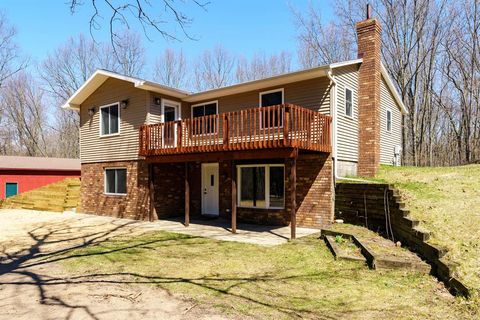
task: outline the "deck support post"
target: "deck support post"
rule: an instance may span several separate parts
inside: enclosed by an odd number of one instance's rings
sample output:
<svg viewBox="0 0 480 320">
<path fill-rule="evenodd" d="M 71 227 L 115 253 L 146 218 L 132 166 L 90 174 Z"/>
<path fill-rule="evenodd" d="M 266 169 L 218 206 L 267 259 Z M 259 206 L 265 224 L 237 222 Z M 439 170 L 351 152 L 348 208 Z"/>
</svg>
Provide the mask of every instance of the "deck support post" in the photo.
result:
<svg viewBox="0 0 480 320">
<path fill-rule="evenodd" d="M 236 183 L 237 176 L 236 178 L 235 162 L 231 161 L 232 172 L 231 181 L 231 193 L 232 197 L 231 202 L 231 231 L 232 233 L 236 233 L 237 225 L 237 181 Z"/>
<path fill-rule="evenodd" d="M 148 164 L 148 184 L 149 204 L 149 211 L 148 215 L 149 221 L 153 221 L 156 216 L 155 199 L 154 194 L 155 196 L 154 187 L 154 173 L 153 166 L 152 164 Z"/>
<path fill-rule="evenodd" d="M 185 221 L 184 223 L 185 227 L 189 227 L 190 215 L 190 188 L 188 176 L 188 171 L 189 167 L 188 162 L 185 162 L 185 175 L 184 173 L 185 179 L 184 177 L 185 183 L 185 209 Z"/>
<path fill-rule="evenodd" d="M 291 193 L 290 191 L 291 203 L 291 240 L 292 240 L 296 238 L 296 172 L 297 160 L 297 156 L 296 156 L 291 159 L 290 179 L 290 185 Z"/>
</svg>

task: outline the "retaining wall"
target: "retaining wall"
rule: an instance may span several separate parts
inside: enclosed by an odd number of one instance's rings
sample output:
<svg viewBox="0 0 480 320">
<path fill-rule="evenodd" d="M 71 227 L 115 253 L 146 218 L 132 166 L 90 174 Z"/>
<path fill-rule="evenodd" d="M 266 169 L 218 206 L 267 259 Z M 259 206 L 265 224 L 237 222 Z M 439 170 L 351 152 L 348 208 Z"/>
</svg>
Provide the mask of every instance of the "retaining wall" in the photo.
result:
<svg viewBox="0 0 480 320">
<path fill-rule="evenodd" d="M 350 183 L 337 183 L 335 198 L 335 218 L 345 220 L 343 222 L 364 226 L 385 236 L 395 241 L 400 241 L 416 252 L 432 265 L 433 272 L 455 292 L 465 296 L 470 296 L 470 290 L 455 277 L 450 267 L 441 259 L 445 255 L 446 250 L 428 243 L 429 233 L 418 228 L 419 222 L 409 216 L 410 212 L 401 200 L 400 191 L 393 186 L 388 184 Z"/>
</svg>

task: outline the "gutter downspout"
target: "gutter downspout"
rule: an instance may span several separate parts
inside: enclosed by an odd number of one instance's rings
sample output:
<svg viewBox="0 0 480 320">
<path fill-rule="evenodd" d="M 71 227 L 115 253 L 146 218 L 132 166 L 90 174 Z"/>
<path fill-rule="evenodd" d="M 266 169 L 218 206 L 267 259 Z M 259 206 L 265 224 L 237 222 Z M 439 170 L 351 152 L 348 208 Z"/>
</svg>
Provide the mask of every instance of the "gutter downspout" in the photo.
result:
<svg viewBox="0 0 480 320">
<path fill-rule="evenodd" d="M 334 77 L 332 73 L 332 69 L 330 68 L 327 73 L 327 77 L 331 80 L 333 91 L 331 98 L 332 103 L 331 104 L 331 110 L 330 111 L 332 116 L 333 130 L 332 129 L 333 135 L 332 139 L 333 147 L 334 169 L 334 183 L 336 186 L 336 180 L 344 180 L 362 182 L 366 182 L 370 183 L 371 182 L 366 180 L 360 179 L 348 178 L 339 176 L 338 173 L 337 150 L 337 127 L 338 129 L 337 122 L 337 98 L 336 100 L 337 94 L 337 82 Z"/>
</svg>

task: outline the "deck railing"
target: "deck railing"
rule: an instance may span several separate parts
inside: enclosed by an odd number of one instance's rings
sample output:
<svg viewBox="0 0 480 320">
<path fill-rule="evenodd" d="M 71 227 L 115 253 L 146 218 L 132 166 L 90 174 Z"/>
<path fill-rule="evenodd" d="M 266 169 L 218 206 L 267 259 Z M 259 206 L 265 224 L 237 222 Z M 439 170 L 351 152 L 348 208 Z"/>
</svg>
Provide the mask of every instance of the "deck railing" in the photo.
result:
<svg viewBox="0 0 480 320">
<path fill-rule="evenodd" d="M 330 136 L 331 128 L 331 117 L 318 112 L 290 104 L 283 104 L 274 106 L 248 109 L 163 123 L 144 125 L 140 128 L 140 142 L 139 155 L 144 156 L 152 156 L 203 152 L 230 151 L 275 148 L 296 148 L 324 152 L 331 152 Z"/>
</svg>

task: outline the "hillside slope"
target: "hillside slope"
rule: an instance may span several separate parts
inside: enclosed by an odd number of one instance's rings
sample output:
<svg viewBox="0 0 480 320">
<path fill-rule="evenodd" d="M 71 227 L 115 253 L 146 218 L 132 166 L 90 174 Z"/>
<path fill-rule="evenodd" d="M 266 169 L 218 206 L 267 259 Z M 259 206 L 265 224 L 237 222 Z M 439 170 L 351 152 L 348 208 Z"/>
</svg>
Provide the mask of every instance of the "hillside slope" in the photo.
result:
<svg viewBox="0 0 480 320">
<path fill-rule="evenodd" d="M 411 213 L 412 217 L 419 220 L 421 227 L 431 232 L 430 242 L 447 248 L 448 252 L 445 258 L 466 285 L 480 290 L 480 165 L 469 165 L 467 166 L 431 168 L 403 167 L 382 167 L 374 180 L 394 184 L 401 190 L 403 199 Z"/>
</svg>

